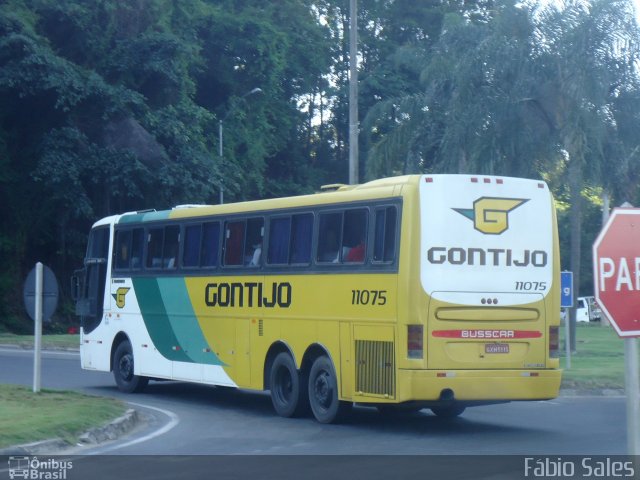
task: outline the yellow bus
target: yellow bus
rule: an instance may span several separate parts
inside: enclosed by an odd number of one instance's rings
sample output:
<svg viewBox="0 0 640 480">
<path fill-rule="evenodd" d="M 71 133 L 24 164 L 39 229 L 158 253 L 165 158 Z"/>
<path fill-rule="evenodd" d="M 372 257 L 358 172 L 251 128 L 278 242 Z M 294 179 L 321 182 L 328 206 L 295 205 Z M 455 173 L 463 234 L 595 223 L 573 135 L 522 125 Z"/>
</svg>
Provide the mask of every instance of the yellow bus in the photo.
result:
<svg viewBox="0 0 640 480">
<path fill-rule="evenodd" d="M 91 228 L 84 268 L 73 275 L 77 314 L 81 317 L 81 365 L 87 370 L 112 371 L 119 389 L 129 393 L 142 390 L 150 379 L 167 379 L 269 391 L 275 411 L 286 418 L 310 411 L 320 423 L 337 422 L 354 403 L 374 405 L 381 410 L 430 408 L 438 416 L 456 416 L 469 406 L 520 400 L 539 400 L 557 397 L 559 386 L 559 257 L 555 208 L 548 186 L 543 181 L 491 176 L 451 175 L 411 175 L 377 180 L 355 186 L 339 186 L 311 195 L 211 206 L 183 205 L 170 210 L 126 213 L 102 219 Z"/>
</svg>

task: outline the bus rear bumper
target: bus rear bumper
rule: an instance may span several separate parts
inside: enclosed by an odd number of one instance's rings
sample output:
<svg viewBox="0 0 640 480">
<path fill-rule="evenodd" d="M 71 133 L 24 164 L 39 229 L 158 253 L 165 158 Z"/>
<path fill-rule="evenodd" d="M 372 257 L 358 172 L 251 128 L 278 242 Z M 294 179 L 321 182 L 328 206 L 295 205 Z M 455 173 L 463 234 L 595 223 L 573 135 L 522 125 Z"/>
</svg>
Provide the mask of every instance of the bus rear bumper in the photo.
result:
<svg viewBox="0 0 640 480">
<path fill-rule="evenodd" d="M 499 401 L 522 400 L 540 400 L 551 399 L 558 396 L 561 379 L 561 369 L 549 369 L 547 370 L 456 370 L 445 371 L 439 370 L 398 370 L 397 395 L 396 401 L 400 402 L 411 401 L 437 401 L 445 398 L 460 401 Z"/>
</svg>

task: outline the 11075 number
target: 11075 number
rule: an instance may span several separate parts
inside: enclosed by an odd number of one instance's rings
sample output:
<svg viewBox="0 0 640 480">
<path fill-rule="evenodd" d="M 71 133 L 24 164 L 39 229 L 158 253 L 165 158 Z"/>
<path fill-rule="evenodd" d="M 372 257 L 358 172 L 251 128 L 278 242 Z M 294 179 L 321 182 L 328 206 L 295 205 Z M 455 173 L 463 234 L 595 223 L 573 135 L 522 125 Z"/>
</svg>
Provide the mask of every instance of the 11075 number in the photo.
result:
<svg viewBox="0 0 640 480">
<path fill-rule="evenodd" d="M 547 282 L 524 281 L 515 281 L 515 291 L 545 291 L 547 287 Z"/>
<path fill-rule="evenodd" d="M 352 305 L 376 305 L 381 306 L 387 304 L 386 290 L 352 290 Z"/>
</svg>

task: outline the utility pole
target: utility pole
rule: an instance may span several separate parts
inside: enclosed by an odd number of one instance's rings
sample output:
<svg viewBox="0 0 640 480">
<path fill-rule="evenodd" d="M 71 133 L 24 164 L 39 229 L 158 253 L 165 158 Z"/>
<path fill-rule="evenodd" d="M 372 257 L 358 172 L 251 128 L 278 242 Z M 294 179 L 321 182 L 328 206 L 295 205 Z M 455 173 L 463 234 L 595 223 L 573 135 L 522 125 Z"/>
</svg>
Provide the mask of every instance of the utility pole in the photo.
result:
<svg viewBox="0 0 640 480">
<path fill-rule="evenodd" d="M 349 55 L 349 184 L 356 184 L 359 182 L 358 153 L 358 135 L 359 131 L 358 112 L 358 73 L 357 69 L 358 65 L 357 54 L 357 0 L 350 0 Z"/>
</svg>

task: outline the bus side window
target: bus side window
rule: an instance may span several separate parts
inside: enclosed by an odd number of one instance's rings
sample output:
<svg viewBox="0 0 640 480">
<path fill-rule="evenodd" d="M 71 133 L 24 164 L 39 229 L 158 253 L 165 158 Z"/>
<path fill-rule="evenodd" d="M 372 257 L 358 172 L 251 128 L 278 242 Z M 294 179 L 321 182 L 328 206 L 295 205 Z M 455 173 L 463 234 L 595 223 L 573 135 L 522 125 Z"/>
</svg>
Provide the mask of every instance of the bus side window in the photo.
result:
<svg viewBox="0 0 640 480">
<path fill-rule="evenodd" d="M 114 270 L 121 270 L 130 268 L 131 250 L 131 240 L 132 234 L 131 230 L 120 230 L 116 231 L 115 242 L 115 255 Z"/>
<path fill-rule="evenodd" d="M 132 232 L 131 257 L 131 261 L 130 268 L 135 270 L 139 270 L 142 266 L 142 262 L 144 242 L 144 228 L 135 228 Z"/>
<path fill-rule="evenodd" d="M 198 224 L 199 225 L 187 225 L 185 228 L 182 264 L 185 267 L 198 267 L 200 259 L 202 225 Z"/>
<path fill-rule="evenodd" d="M 313 230 L 313 214 L 308 214 L 299 214 L 293 215 L 292 220 L 290 255 L 289 260 L 290 264 L 307 265 L 311 262 L 311 250 Z"/>
<path fill-rule="evenodd" d="M 163 268 L 169 269 L 173 269 L 177 268 L 177 264 L 176 260 L 178 256 L 179 235 L 180 227 L 176 225 L 172 226 L 165 227 L 163 251 Z"/>
<path fill-rule="evenodd" d="M 247 220 L 247 228 L 244 255 L 244 264 L 251 267 L 256 267 L 260 266 L 261 262 L 264 228 L 264 219 L 260 217 L 261 218 L 252 218 Z"/>
<path fill-rule="evenodd" d="M 388 207 L 377 209 L 375 213 L 375 228 L 374 251 L 373 258 L 374 262 L 393 262 L 395 258 L 396 243 L 397 207 Z"/>
<path fill-rule="evenodd" d="M 226 222 L 225 227 L 224 261 L 224 266 L 235 266 L 243 264 L 244 238 L 245 228 L 245 221 L 238 221 L 234 222 Z"/>
<path fill-rule="evenodd" d="M 367 225 L 368 213 L 367 209 L 354 209 L 345 211 L 344 220 L 342 250 L 344 262 L 351 263 L 364 263 L 366 256 Z"/>
<path fill-rule="evenodd" d="M 200 267 L 216 267 L 218 264 L 218 254 L 220 242 L 220 222 L 208 222 L 204 224 L 203 231 L 203 237 L 202 241 Z"/>
<path fill-rule="evenodd" d="M 162 253 L 164 234 L 164 228 L 153 228 L 149 229 L 148 240 L 146 266 L 148 268 L 162 268 Z"/>
<path fill-rule="evenodd" d="M 340 240 L 342 237 L 342 213 L 325 213 L 320 215 L 318 239 L 317 256 L 316 260 L 321 263 L 336 263 L 340 262 Z"/>
<path fill-rule="evenodd" d="M 288 263 L 289 251 L 289 246 L 291 230 L 291 217 L 282 217 L 280 218 L 274 218 L 270 220 L 269 245 L 267 259 L 267 263 L 271 265 L 282 265 Z"/>
</svg>

